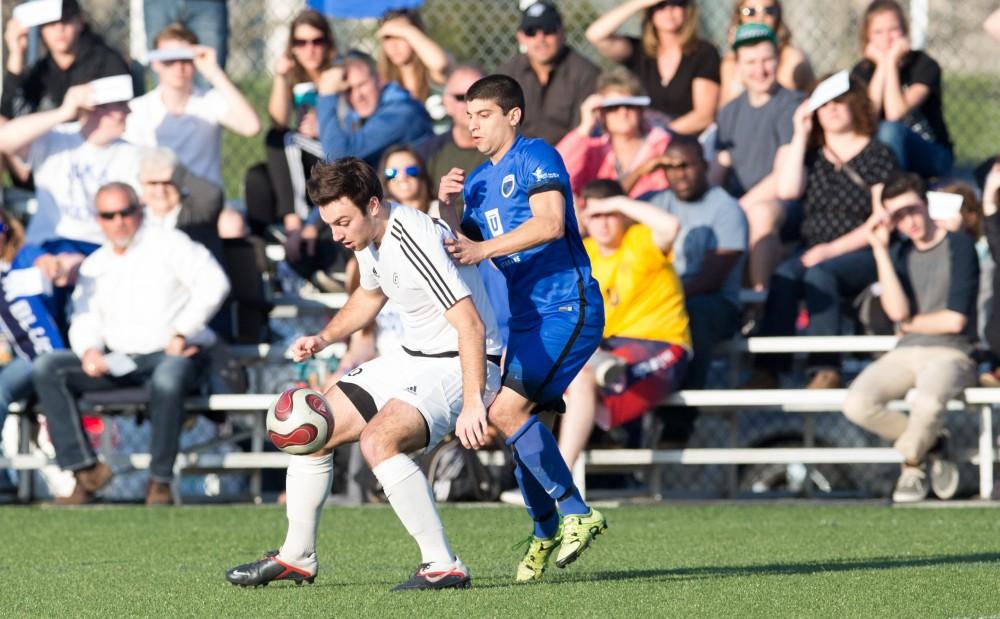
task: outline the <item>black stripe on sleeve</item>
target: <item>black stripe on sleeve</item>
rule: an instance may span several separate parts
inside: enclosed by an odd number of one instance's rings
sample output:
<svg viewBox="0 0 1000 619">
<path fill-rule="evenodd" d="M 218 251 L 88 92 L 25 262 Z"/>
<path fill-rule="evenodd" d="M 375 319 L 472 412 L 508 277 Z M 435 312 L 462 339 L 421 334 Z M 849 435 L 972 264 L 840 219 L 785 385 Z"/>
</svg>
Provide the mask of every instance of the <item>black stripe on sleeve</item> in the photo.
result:
<svg viewBox="0 0 1000 619">
<path fill-rule="evenodd" d="M 427 282 L 444 307 L 449 308 L 457 302 L 457 297 L 447 284 L 432 262 L 404 228 L 396 221 L 391 235 L 399 241 L 401 250 L 417 271 Z"/>
<path fill-rule="evenodd" d="M 564 188 L 563 183 L 559 180 L 551 180 L 529 188 L 527 192 L 529 197 L 539 193 L 550 191 L 557 191 L 562 192 Z"/>
</svg>

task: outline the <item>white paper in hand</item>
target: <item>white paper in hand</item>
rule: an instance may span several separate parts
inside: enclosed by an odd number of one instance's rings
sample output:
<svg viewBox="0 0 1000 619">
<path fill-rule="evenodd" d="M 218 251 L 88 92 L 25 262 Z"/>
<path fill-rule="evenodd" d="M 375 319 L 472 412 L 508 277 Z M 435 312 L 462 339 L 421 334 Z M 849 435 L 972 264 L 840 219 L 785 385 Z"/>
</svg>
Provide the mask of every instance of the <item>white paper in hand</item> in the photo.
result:
<svg viewBox="0 0 1000 619">
<path fill-rule="evenodd" d="M 112 352 L 104 355 L 105 363 L 110 374 L 115 377 L 120 377 L 129 374 L 137 369 L 137 365 L 133 359 L 124 353 Z"/>
<path fill-rule="evenodd" d="M 45 278 L 37 267 L 12 270 L 3 278 L 3 288 L 6 301 L 10 302 L 17 298 L 52 293 L 51 282 Z"/>
<path fill-rule="evenodd" d="M 62 0 L 34 0 L 20 4 L 13 9 L 12 16 L 19 24 L 26 28 L 29 28 L 59 21 L 62 14 Z"/>
<path fill-rule="evenodd" d="M 149 50 L 147 53 L 147 60 L 150 62 L 158 61 L 160 62 L 178 60 L 194 60 L 194 53 L 191 49 L 182 47 L 173 47 L 171 48 Z"/>
<path fill-rule="evenodd" d="M 809 108 L 810 112 L 814 112 L 822 106 L 847 92 L 850 88 L 850 76 L 848 70 L 843 70 L 826 79 L 816 87 L 809 99 Z"/>
<path fill-rule="evenodd" d="M 127 101 L 133 99 L 133 85 L 131 76 L 127 75 L 116 75 L 95 80 L 89 83 L 91 91 L 91 105 L 96 106 L 109 103 Z"/>
<path fill-rule="evenodd" d="M 927 193 L 929 216 L 935 220 L 947 220 L 952 218 L 959 214 L 964 201 L 964 197 L 958 194 L 943 192 L 931 191 Z"/>
</svg>

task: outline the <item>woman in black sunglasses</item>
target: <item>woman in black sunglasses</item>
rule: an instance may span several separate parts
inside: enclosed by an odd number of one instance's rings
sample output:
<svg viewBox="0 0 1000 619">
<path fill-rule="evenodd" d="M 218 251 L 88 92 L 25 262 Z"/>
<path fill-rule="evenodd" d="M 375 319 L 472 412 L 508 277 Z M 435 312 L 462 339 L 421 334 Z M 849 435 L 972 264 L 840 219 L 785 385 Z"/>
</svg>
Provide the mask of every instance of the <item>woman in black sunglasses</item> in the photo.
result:
<svg viewBox="0 0 1000 619">
<path fill-rule="evenodd" d="M 719 53 L 713 45 L 699 37 L 698 7 L 692 0 L 630 0 L 602 15 L 587 29 L 586 36 L 602 55 L 622 64 L 636 74 L 651 99 L 651 107 L 670 117 L 669 129 L 679 134 L 698 135 L 714 122 L 719 96 Z M 634 15 L 643 13 L 641 39 L 619 35 L 615 32 Z"/>
<path fill-rule="evenodd" d="M 809 61 L 803 52 L 791 44 L 791 34 L 783 19 L 783 10 L 780 0 L 737 0 L 734 5 L 729 30 L 729 49 L 736 30 L 740 25 L 747 23 L 762 23 L 768 26 L 776 33 L 778 40 L 779 59 L 777 71 L 777 80 L 785 89 L 803 91 L 810 89 L 816 77 Z M 743 92 L 743 88 L 736 73 L 735 56 L 732 52 L 725 54 L 720 67 L 721 83 L 720 108 Z"/>
</svg>

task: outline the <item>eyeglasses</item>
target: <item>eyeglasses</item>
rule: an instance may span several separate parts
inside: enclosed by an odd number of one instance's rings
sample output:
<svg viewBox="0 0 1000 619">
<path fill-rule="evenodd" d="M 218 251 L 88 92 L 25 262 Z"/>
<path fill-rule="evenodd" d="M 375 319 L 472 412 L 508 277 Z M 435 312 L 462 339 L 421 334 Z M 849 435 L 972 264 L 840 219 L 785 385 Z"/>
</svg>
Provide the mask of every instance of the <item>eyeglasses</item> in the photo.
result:
<svg viewBox="0 0 1000 619">
<path fill-rule="evenodd" d="M 743 7 L 740 11 L 741 17 L 748 17 L 748 18 L 757 16 L 758 14 L 765 15 L 769 17 L 777 17 L 779 13 L 779 10 L 777 6 L 771 5 L 773 6 L 761 7 Z"/>
<path fill-rule="evenodd" d="M 300 48 L 308 46 L 323 47 L 327 46 L 327 41 L 321 37 L 309 39 L 292 38 L 292 46 L 295 48 Z"/>
<path fill-rule="evenodd" d="M 685 8 L 689 5 L 688 0 L 665 0 L 660 2 L 652 7 L 652 12 L 658 11 L 668 7 L 680 7 Z"/>
<path fill-rule="evenodd" d="M 457 102 L 465 102 L 466 98 L 466 97 L 465 93 L 446 93 Z"/>
<path fill-rule="evenodd" d="M 421 170 L 419 166 L 409 166 L 400 169 L 394 168 L 385 168 L 384 173 L 386 179 L 391 180 L 395 179 L 402 174 L 412 178 L 416 178 L 420 174 Z"/>
<path fill-rule="evenodd" d="M 522 30 L 522 31 L 527 37 L 531 38 L 536 36 L 538 32 L 542 32 L 545 35 L 555 35 L 558 31 L 558 27 L 552 26 L 546 26 L 542 27 L 529 27 Z"/>
<path fill-rule="evenodd" d="M 0 222 L 0 234 L 2 234 L 8 232 L 10 228 L 9 227 L 5 222 Z"/>
<path fill-rule="evenodd" d="M 115 211 L 98 211 L 98 218 L 108 221 L 114 220 L 118 216 L 122 217 L 123 219 L 135 215 L 139 210 L 139 206 L 135 204 L 130 204 L 129 206 L 123 209 Z"/>
</svg>

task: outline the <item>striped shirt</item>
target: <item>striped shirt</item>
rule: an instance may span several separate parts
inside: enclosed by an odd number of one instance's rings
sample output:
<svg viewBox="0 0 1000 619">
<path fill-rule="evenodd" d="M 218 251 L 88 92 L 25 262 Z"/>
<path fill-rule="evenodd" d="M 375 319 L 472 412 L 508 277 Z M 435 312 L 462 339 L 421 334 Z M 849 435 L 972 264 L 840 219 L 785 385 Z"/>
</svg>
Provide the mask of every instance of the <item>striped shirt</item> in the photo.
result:
<svg viewBox="0 0 1000 619">
<path fill-rule="evenodd" d="M 443 240 L 453 236 L 447 224 L 409 207 L 392 204 L 385 234 L 378 249 L 372 243 L 356 254 L 359 264 L 361 286 L 369 290 L 380 289 L 394 303 L 401 316 L 404 348 L 417 354 L 434 355 L 458 352 L 458 333 L 445 317 L 444 313 L 464 297 L 471 297 L 485 327 L 486 355 L 499 355 L 502 347 L 500 331 L 477 267 L 456 265 L 443 248 Z"/>
</svg>

